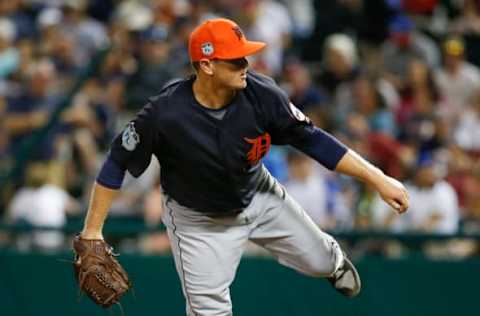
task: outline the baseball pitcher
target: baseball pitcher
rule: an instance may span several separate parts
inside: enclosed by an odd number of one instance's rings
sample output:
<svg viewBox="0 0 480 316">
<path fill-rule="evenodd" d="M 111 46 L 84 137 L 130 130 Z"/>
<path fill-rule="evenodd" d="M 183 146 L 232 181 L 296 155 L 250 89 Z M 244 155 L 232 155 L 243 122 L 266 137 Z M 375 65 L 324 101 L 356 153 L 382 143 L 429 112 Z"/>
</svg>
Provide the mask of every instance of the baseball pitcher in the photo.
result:
<svg viewBox="0 0 480 316">
<path fill-rule="evenodd" d="M 161 164 L 161 185 L 164 197 L 165 210 L 163 221 L 167 228 L 176 265 L 186 302 L 187 316 L 224 316 L 233 315 L 229 288 L 246 245 L 249 240 L 268 250 L 280 263 L 306 275 L 327 279 L 337 291 L 348 297 L 355 297 L 361 289 L 360 278 L 354 266 L 333 238 L 316 226 L 306 213 L 264 167 L 262 161 L 272 144 L 292 146 L 308 155 L 330 170 L 355 177 L 375 188 L 386 203 L 401 214 L 408 209 L 408 195 L 403 185 L 366 161 L 329 134 L 313 125 L 309 119 L 291 103 L 286 95 L 271 78 L 248 70 L 247 56 L 257 53 L 265 47 L 265 43 L 247 40 L 241 30 L 233 21 L 219 18 L 205 21 L 192 32 L 189 42 L 189 53 L 195 72 L 193 76 L 170 83 L 156 96 L 152 97 L 114 142 L 95 183 L 87 216 L 79 240 L 103 242 L 102 227 L 113 198 L 120 189 L 125 172 L 138 176 L 146 169 L 153 154 Z"/>
</svg>

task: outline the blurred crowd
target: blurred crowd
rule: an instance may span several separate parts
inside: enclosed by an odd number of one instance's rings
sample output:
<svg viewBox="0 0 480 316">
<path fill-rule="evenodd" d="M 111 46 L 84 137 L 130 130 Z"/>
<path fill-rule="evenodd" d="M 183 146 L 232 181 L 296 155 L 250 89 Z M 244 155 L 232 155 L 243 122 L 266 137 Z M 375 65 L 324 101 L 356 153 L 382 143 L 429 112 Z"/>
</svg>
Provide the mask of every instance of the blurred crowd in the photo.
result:
<svg viewBox="0 0 480 316">
<path fill-rule="evenodd" d="M 264 41 L 269 45 L 262 53 L 249 59 L 251 68 L 275 78 L 297 107 L 306 113 L 314 123 L 333 134 L 387 173 L 406 183 L 410 194 L 410 212 L 402 216 L 395 215 L 371 188 L 355 180 L 329 172 L 301 153 L 284 147 L 273 147 L 264 163 L 321 227 L 333 231 L 370 230 L 443 234 L 480 232 L 480 1 L 474 0 L 186 0 L 0 0 L 0 172 L 6 173 L 27 156 L 29 161 L 1 187 L 0 214 L 9 223 L 25 222 L 34 225 L 63 226 L 71 216 L 83 216 L 90 188 L 113 137 L 137 111 L 171 79 L 192 74 L 187 47 L 189 33 L 199 22 L 212 17 L 229 17 L 236 21 L 249 39 Z M 141 179 L 126 178 L 122 191 L 111 210 L 111 216 L 134 216 L 142 218 L 150 228 L 159 224 L 162 210 L 158 175 L 159 167 L 155 160 Z M 109 49 L 95 76 L 88 78 L 70 99 L 66 99 L 81 74 L 105 47 Z M 162 234 L 149 234 L 139 239 L 138 245 L 146 251 L 163 251 L 169 246 Z M 54 248 L 63 243 L 61 233 L 41 232 L 31 241 L 39 247 Z M 66 101 L 66 107 L 56 116 L 52 115 Z"/>
</svg>

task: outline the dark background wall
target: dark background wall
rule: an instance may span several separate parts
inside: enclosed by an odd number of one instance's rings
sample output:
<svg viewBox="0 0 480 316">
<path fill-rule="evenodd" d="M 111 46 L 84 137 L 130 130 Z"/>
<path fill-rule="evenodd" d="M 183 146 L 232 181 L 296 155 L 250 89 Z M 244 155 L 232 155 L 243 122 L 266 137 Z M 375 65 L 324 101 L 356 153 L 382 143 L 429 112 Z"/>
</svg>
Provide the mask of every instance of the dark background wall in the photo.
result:
<svg viewBox="0 0 480 316">
<path fill-rule="evenodd" d="M 245 258 L 242 262 L 232 289 L 234 315 L 239 316 L 273 315 L 278 316 L 298 316 L 323 315 L 347 316 L 360 315 L 364 316 L 385 315 L 391 316 L 462 315 L 475 315 L 478 304 L 478 285 L 480 281 L 480 259 L 458 262 L 434 262 L 418 257 L 392 261 L 374 257 L 367 257 L 357 262 L 365 286 L 360 296 L 352 300 L 344 298 L 331 289 L 326 281 L 306 277 L 281 266 L 271 259 L 255 258 Z M 78 302 L 71 266 L 56 259 L 71 259 L 69 254 L 58 255 L 22 254 L 4 251 L 0 256 L 0 316 L 60 315 L 82 316 L 108 315 L 105 311 L 95 306 L 85 297 Z M 119 258 L 125 266 L 134 282 L 136 296 L 129 294 L 123 301 L 126 315 L 155 315 L 170 316 L 185 315 L 183 299 L 171 257 L 123 255 Z M 120 311 L 114 306 L 114 315 L 120 315 Z"/>
</svg>

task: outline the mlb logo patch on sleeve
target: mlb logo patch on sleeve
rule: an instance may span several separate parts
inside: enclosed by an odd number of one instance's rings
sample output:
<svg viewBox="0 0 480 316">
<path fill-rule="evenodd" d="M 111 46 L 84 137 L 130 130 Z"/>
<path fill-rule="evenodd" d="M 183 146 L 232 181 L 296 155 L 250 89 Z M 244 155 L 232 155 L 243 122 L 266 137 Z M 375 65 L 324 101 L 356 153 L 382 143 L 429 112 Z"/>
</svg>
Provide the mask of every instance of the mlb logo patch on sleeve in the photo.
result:
<svg viewBox="0 0 480 316">
<path fill-rule="evenodd" d="M 310 122 L 309 118 L 300 110 L 291 102 L 289 103 L 290 109 L 293 115 L 298 121 L 305 122 Z"/>
<path fill-rule="evenodd" d="M 131 151 L 135 150 L 136 146 L 140 142 L 140 138 L 135 129 L 134 123 L 130 122 L 124 131 L 122 135 L 122 145 L 127 151 Z"/>
</svg>

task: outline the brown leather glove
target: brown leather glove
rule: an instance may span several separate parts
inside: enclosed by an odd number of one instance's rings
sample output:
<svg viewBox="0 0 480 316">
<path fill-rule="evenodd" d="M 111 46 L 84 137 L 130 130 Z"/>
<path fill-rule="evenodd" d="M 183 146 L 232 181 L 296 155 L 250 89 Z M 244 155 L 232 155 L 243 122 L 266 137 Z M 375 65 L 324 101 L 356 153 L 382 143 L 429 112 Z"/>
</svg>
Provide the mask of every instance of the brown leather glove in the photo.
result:
<svg viewBox="0 0 480 316">
<path fill-rule="evenodd" d="M 73 245 L 73 249 L 75 256 L 73 265 L 76 279 L 81 290 L 87 294 L 94 302 L 104 308 L 108 308 L 119 301 L 122 295 L 128 291 L 132 286 L 127 274 L 115 257 L 112 247 L 102 240 L 91 240 L 83 239 L 78 235 L 74 238 Z"/>
</svg>

